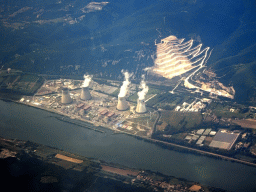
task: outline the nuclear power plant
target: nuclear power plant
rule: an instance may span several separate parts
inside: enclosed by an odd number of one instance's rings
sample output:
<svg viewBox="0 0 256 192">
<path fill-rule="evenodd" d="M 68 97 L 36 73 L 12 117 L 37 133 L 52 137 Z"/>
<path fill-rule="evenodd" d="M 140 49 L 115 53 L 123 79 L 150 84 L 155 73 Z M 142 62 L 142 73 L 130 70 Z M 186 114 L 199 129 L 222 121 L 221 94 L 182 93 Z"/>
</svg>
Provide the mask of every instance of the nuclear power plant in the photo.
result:
<svg viewBox="0 0 256 192">
<path fill-rule="evenodd" d="M 126 101 L 125 97 L 118 97 L 118 99 L 117 110 L 122 111 L 128 110 L 129 108 L 128 102 Z"/>
<path fill-rule="evenodd" d="M 138 99 L 137 102 L 136 112 L 141 114 L 142 113 L 146 113 L 147 111 L 145 103 L 145 101 L 143 100 Z"/>
<path fill-rule="evenodd" d="M 145 82 L 145 78 L 143 75 L 140 85 L 130 83 L 129 78 L 132 75 L 123 71 L 125 78 L 120 89 L 117 99 L 116 94 L 119 89 L 118 85 L 121 83 L 115 80 L 108 80 L 107 84 L 97 82 L 97 80 L 90 83 L 91 79 L 89 75 L 84 76 L 84 81 L 71 79 L 47 80 L 40 90 L 37 93 L 36 97 L 32 96 L 24 96 L 20 101 L 20 102 L 38 107 L 58 113 L 68 117 L 72 120 L 87 122 L 95 126 L 93 129 L 102 133 L 106 132 L 96 128 L 99 126 L 106 127 L 116 131 L 126 132 L 135 135 L 148 137 L 152 133 L 153 123 L 157 116 L 158 115 L 150 115 L 155 110 L 148 107 L 146 108 L 145 102 L 157 95 L 151 94 L 147 95 L 149 89 Z M 133 103 L 133 99 L 137 93 L 138 97 L 137 104 Z M 61 91 L 56 94 L 56 90 Z"/>
<path fill-rule="evenodd" d="M 73 100 L 72 99 L 70 96 L 68 88 L 63 88 L 62 90 L 62 94 L 61 103 L 63 104 L 67 104 L 72 103 Z"/>
<path fill-rule="evenodd" d="M 92 98 L 88 87 L 82 87 L 82 89 L 80 97 L 81 100 L 90 100 Z"/>
</svg>

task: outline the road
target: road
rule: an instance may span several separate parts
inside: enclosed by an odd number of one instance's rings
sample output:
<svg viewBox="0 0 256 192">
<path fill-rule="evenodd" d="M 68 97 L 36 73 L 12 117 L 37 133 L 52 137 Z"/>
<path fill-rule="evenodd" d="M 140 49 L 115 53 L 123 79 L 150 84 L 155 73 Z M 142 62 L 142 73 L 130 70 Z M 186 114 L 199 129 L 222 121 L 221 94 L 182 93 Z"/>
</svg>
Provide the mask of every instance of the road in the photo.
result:
<svg viewBox="0 0 256 192">
<path fill-rule="evenodd" d="M 222 155 L 217 154 L 205 151 L 193 148 L 180 145 L 172 143 L 167 142 L 154 139 L 150 138 L 152 139 L 146 138 L 153 142 L 157 143 L 161 143 L 167 145 L 169 145 L 185 149 L 192 151 L 198 152 L 199 153 L 213 156 L 227 160 L 234 161 L 240 163 L 247 164 L 245 165 L 255 166 L 256 168 L 256 164 L 254 163 L 249 162 L 242 160 L 237 159 L 230 157 L 229 157 Z"/>
<path fill-rule="evenodd" d="M 158 116 L 155 121 L 153 126 L 153 130 L 152 134 L 156 132 L 156 125 L 159 120 L 161 116 L 161 112 L 160 111 L 156 111 L 158 114 Z"/>
</svg>

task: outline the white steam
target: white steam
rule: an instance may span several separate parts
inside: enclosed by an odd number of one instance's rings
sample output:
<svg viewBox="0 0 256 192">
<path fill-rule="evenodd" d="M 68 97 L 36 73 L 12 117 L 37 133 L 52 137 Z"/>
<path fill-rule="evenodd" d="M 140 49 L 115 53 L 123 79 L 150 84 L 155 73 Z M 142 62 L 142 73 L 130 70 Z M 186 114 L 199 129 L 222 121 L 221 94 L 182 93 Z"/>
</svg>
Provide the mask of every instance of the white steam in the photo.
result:
<svg viewBox="0 0 256 192">
<path fill-rule="evenodd" d="M 146 76 L 142 75 L 142 78 L 139 88 L 143 89 L 137 93 L 139 98 L 139 100 L 144 100 L 145 99 L 145 95 L 148 93 L 148 89 L 149 89 L 147 85 L 146 86 L 145 77 Z"/>
<path fill-rule="evenodd" d="M 125 81 L 124 79 L 123 84 L 120 89 L 120 93 L 119 93 L 118 97 L 125 97 L 127 93 L 128 89 L 128 87 L 130 84 L 129 78 L 134 74 L 129 74 L 129 73 L 122 70 L 121 72 L 122 72 L 125 77 Z"/>
<path fill-rule="evenodd" d="M 88 87 L 91 81 L 92 77 L 92 75 L 84 75 L 84 81 L 82 85 L 82 87 Z"/>
</svg>

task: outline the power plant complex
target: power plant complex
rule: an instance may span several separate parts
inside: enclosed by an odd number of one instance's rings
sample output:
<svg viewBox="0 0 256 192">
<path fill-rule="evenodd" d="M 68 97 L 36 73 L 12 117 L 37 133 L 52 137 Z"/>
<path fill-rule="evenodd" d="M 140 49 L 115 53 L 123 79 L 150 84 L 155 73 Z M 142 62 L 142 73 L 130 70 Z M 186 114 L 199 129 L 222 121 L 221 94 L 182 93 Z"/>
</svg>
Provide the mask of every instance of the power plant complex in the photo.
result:
<svg viewBox="0 0 256 192">
<path fill-rule="evenodd" d="M 129 103 L 128 103 L 126 99 L 126 95 L 129 89 L 130 82 L 129 81 L 129 77 L 132 75 L 127 72 L 122 72 L 125 77 L 125 82 L 124 80 L 123 84 L 120 89 L 120 94 L 119 92 L 116 108 L 119 111 L 126 111 L 130 109 Z M 135 111 L 136 113 L 141 114 L 146 113 L 147 111 L 145 103 L 145 95 L 146 95 L 148 91 L 148 87 L 145 82 L 144 80 L 144 76 L 143 75 L 139 88 L 141 88 L 141 91 L 137 92 L 138 96 L 137 105 Z M 79 99 L 86 101 L 91 100 L 92 98 L 89 88 L 89 84 L 91 80 L 92 76 L 86 75 L 84 76 L 85 80 L 82 84 Z M 69 89 L 67 88 L 62 88 L 62 92 L 61 101 L 62 104 L 70 104 L 74 101 L 73 100 L 70 96 Z"/>
<path fill-rule="evenodd" d="M 70 117 L 73 120 L 79 120 L 89 122 L 97 128 L 99 126 L 106 127 L 118 131 L 128 132 L 131 134 L 137 134 L 141 136 L 150 136 L 154 120 L 157 116 L 156 114 L 152 116 L 151 113 L 155 110 L 151 108 L 146 109 L 145 99 L 148 89 L 143 77 L 139 86 L 135 84 L 130 83 L 129 78 L 133 75 L 123 71 L 124 77 L 124 81 L 120 82 L 113 80 L 109 80 L 106 84 L 99 82 L 95 78 L 95 81 L 91 81 L 92 76 L 86 75 L 84 76 L 84 80 L 62 79 L 54 80 L 47 80 L 42 87 L 36 94 L 34 97 L 26 96 L 19 101 L 21 102 L 35 106 L 47 110 L 54 111 L 59 114 Z M 155 95 L 151 94 L 146 99 L 153 97 Z M 138 97 L 137 104 L 131 101 L 135 101 Z M 136 119 L 140 118 L 139 122 L 132 119 Z M 61 91 L 56 94 L 56 90 Z"/>
</svg>

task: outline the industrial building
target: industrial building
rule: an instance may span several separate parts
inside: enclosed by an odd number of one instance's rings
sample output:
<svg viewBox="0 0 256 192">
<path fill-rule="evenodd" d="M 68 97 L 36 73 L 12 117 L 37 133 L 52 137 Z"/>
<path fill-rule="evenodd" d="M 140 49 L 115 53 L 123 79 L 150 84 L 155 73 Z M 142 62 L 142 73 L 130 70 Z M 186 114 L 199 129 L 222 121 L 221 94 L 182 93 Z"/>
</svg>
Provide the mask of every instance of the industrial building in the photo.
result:
<svg viewBox="0 0 256 192">
<path fill-rule="evenodd" d="M 76 106 L 76 107 L 81 109 L 84 105 L 85 104 L 81 103 Z"/>
<path fill-rule="evenodd" d="M 102 115 L 106 115 L 108 112 L 108 110 L 104 110 L 99 113 Z"/>
<path fill-rule="evenodd" d="M 87 105 L 83 107 L 84 111 L 86 111 L 92 108 L 91 107 L 90 105 Z"/>
<path fill-rule="evenodd" d="M 204 144 L 202 144 L 206 137 L 207 136 L 201 136 L 196 143 L 198 145 L 202 146 Z"/>
<path fill-rule="evenodd" d="M 196 134 L 201 135 L 202 135 L 205 130 L 206 129 L 199 129 L 196 133 Z"/>
<path fill-rule="evenodd" d="M 116 114 L 114 112 L 110 112 L 107 114 L 107 118 L 108 116 L 109 118 L 114 116 Z"/>
<path fill-rule="evenodd" d="M 236 141 L 238 137 L 240 134 L 241 133 L 237 131 L 231 132 L 233 131 L 229 131 L 222 129 L 220 129 L 214 137 L 212 141 L 209 146 L 212 147 L 222 149 L 230 150 Z"/>
</svg>

